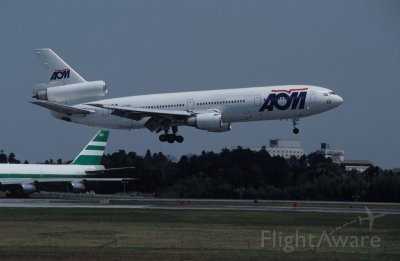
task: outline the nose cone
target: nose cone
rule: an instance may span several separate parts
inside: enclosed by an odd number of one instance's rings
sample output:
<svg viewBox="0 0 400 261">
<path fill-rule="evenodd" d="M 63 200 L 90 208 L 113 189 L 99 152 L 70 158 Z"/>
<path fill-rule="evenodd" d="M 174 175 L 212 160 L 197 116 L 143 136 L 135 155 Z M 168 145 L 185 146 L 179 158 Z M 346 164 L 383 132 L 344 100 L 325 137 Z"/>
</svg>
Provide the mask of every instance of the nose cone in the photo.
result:
<svg viewBox="0 0 400 261">
<path fill-rule="evenodd" d="M 332 97 L 332 104 L 336 107 L 342 104 L 343 102 L 343 98 L 338 95 L 334 95 L 336 96 Z"/>
</svg>

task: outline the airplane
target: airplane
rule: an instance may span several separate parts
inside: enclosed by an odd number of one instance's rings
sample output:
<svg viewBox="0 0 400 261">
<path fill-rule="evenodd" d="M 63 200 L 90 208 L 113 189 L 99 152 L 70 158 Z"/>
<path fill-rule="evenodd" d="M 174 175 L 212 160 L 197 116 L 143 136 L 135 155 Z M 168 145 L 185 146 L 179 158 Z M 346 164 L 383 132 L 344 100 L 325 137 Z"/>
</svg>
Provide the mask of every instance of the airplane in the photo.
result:
<svg viewBox="0 0 400 261">
<path fill-rule="evenodd" d="M 78 155 L 70 164 L 61 164 L 57 165 L 45 164 L 0 164 L 0 190 L 10 192 L 7 196 L 14 197 L 23 197 L 38 191 L 52 191 L 55 186 L 63 188 L 62 191 L 75 192 L 83 192 L 88 191 L 91 183 L 96 182 L 114 182 L 118 181 L 123 182 L 130 179 L 99 177 L 95 176 L 114 173 L 122 171 L 129 171 L 135 167 L 129 167 L 105 169 L 101 162 L 110 131 L 100 130 Z"/>
<path fill-rule="evenodd" d="M 36 55 L 50 73 L 50 79 L 49 83 L 37 85 L 34 91 L 31 103 L 49 109 L 54 117 L 65 121 L 92 126 L 121 129 L 137 129 L 146 128 L 152 132 L 165 132 L 158 137 L 161 142 L 183 142 L 184 138 L 177 134 L 179 126 L 188 126 L 211 132 L 225 132 L 231 130 L 232 123 L 271 120 L 291 120 L 293 124 L 293 134 L 299 134 L 297 126 L 300 118 L 316 114 L 330 110 L 340 105 L 344 100 L 330 89 L 309 85 L 290 85 L 197 91 L 153 94 L 96 100 L 106 95 L 107 89 L 105 81 L 87 81 L 75 71 L 55 53 L 49 48 L 35 50 Z"/>
</svg>

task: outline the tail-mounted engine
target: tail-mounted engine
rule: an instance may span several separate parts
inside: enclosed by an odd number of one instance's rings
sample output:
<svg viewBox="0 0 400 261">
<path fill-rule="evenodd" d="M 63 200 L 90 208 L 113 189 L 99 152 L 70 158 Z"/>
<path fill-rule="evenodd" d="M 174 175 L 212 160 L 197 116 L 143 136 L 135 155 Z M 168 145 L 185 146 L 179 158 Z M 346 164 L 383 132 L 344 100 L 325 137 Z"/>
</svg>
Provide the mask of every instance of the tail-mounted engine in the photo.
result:
<svg viewBox="0 0 400 261">
<path fill-rule="evenodd" d="M 90 98 L 97 98 L 105 96 L 107 92 L 106 85 L 104 81 L 89 81 L 91 82 L 86 82 L 66 85 L 54 86 L 45 85 L 47 88 L 42 88 L 33 92 L 33 98 L 40 100 L 45 100 L 60 103 L 64 103 L 69 101 L 85 99 Z"/>
</svg>

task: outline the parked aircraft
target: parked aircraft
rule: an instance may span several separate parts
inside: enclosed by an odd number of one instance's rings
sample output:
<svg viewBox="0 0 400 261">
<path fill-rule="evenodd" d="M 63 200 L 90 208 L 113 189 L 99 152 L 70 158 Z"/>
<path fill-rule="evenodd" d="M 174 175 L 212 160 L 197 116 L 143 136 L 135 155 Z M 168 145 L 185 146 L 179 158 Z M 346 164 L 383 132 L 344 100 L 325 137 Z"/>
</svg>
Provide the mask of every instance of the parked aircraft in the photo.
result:
<svg viewBox="0 0 400 261">
<path fill-rule="evenodd" d="M 158 137 L 161 142 L 183 142 L 184 138 L 177 134 L 179 126 L 188 126 L 212 132 L 223 132 L 231 130 L 231 123 L 269 120 L 290 119 L 293 124 L 293 130 L 295 134 L 299 133 L 297 126 L 300 118 L 316 114 L 330 110 L 340 105 L 344 100 L 330 89 L 308 85 L 291 85 L 198 91 L 154 94 L 124 97 L 92 101 L 106 95 L 107 89 L 104 81 L 86 81 L 56 54 L 50 49 L 39 49 L 35 51 L 37 56 L 50 72 L 50 83 L 38 85 L 34 92 L 32 103 L 50 109 L 53 116 L 61 120 L 99 127 L 125 129 L 137 129 L 146 128 L 152 132 L 165 132 Z"/>
<path fill-rule="evenodd" d="M 108 182 L 125 181 L 121 178 L 108 178 L 104 176 L 98 177 L 95 176 L 118 172 L 119 171 L 130 170 L 134 167 L 106 169 L 101 164 L 101 162 L 110 131 L 100 130 L 75 159 L 69 164 L 61 164 L 57 165 L 47 164 L 0 164 L 0 190 L 9 192 L 11 196 L 25 196 L 38 191 L 54 191 L 54 187 L 61 188 L 62 191 L 77 192 L 82 192 L 87 191 L 91 183 L 96 182 Z"/>
</svg>

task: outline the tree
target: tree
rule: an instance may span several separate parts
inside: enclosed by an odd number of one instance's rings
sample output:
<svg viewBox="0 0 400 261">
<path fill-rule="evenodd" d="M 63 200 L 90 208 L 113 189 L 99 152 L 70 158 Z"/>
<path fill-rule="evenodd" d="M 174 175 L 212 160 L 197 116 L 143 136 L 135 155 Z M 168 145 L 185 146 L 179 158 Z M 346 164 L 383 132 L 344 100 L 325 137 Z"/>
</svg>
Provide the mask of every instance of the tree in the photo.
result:
<svg viewBox="0 0 400 261">
<path fill-rule="evenodd" d="M 21 162 L 15 158 L 15 154 L 11 152 L 9 155 L 8 159 L 8 163 L 13 164 L 18 164 Z"/>
<path fill-rule="evenodd" d="M 8 163 L 8 159 L 6 153 L 5 155 L 3 150 L 1 150 L 0 153 L 0 163 Z"/>
</svg>

